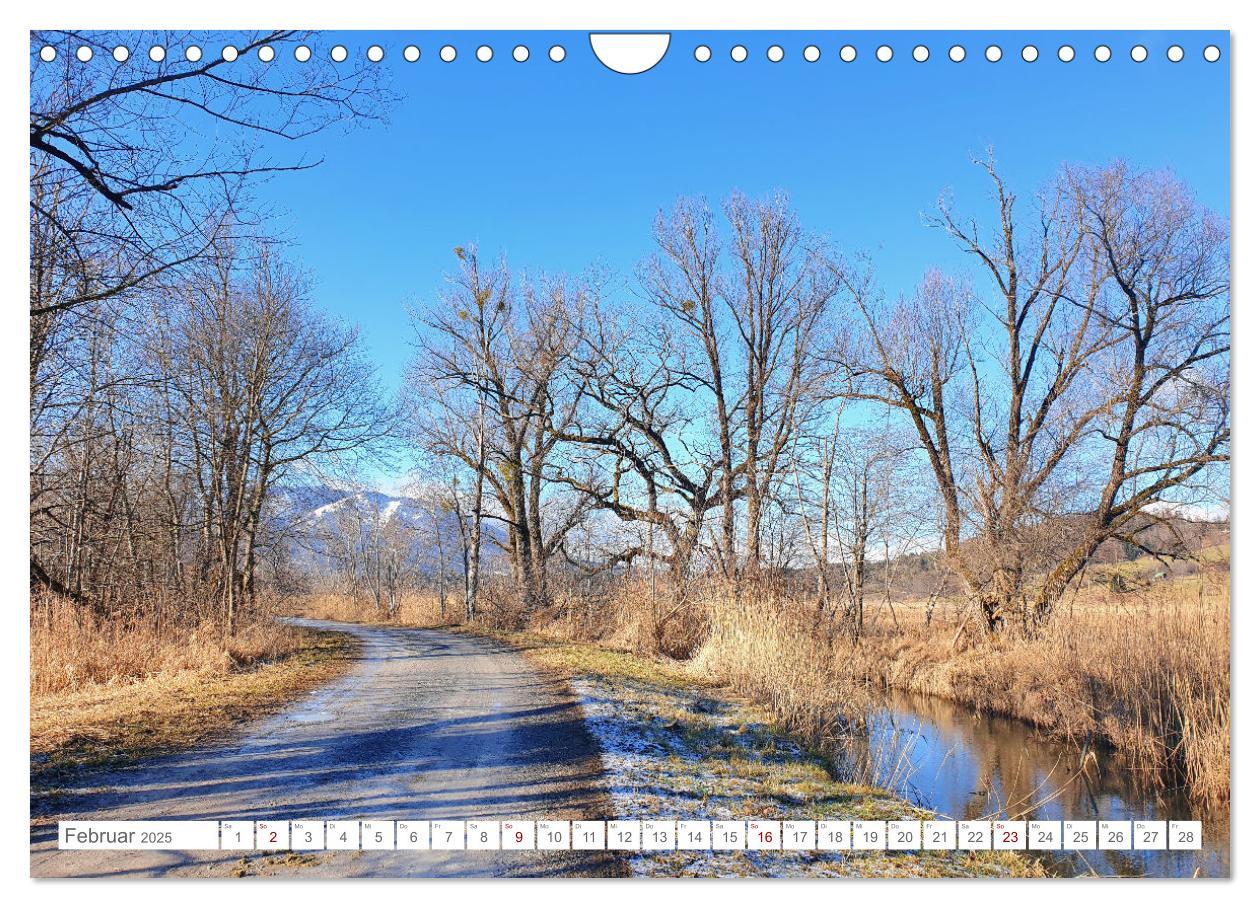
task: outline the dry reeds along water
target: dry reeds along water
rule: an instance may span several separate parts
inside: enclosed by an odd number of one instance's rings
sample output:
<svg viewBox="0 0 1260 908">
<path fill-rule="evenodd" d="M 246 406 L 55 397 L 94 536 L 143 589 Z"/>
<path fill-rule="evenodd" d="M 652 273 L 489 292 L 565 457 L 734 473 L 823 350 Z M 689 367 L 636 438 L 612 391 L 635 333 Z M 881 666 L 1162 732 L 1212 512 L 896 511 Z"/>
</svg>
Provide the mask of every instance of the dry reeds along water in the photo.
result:
<svg viewBox="0 0 1260 908">
<path fill-rule="evenodd" d="M 930 695 L 1029 723 L 1038 729 L 1082 746 L 1113 746 L 1134 775 L 1185 786 L 1200 804 L 1227 803 L 1230 791 L 1229 571 L 1226 553 L 1193 575 L 1153 582 L 1126 593 L 1084 583 L 1065 600 L 1048 625 L 1033 637 L 1010 631 L 990 637 L 965 620 L 968 607 L 963 601 L 937 601 L 930 613 L 924 600 L 869 603 L 862 633 L 855 641 L 822 618 L 814 597 L 766 589 L 737 595 L 717 584 L 698 587 L 683 605 L 673 605 L 665 588 L 627 579 L 608 589 L 558 589 L 553 607 L 525 616 L 508 590 L 488 589 L 478 621 L 497 626 L 525 627 L 555 639 L 592 640 L 633 651 L 686 659 L 691 670 L 769 707 L 787 726 L 815 741 L 859 728 L 872 703 L 885 688 Z M 450 595 L 444 610 L 434 594 L 405 595 L 389 621 L 426 627 L 462 620 L 462 603 Z M 309 600 L 308 615 L 345 620 L 383 620 L 373 604 L 329 595 Z"/>
<path fill-rule="evenodd" d="M 890 688 L 940 697 L 1029 722 L 1040 729 L 1082 743 L 1106 743 L 1116 748 L 1135 773 L 1184 782 L 1201 802 L 1226 802 L 1230 792 L 1229 574 L 1217 572 L 1160 584 L 1129 595 L 1087 590 L 1064 604 L 1044 631 L 1029 637 L 1013 632 L 993 637 L 958 629 L 966 612 L 964 603 L 939 604 L 930 623 L 922 602 L 898 602 L 875 610 L 859 640 L 819 632 L 812 602 L 721 597 L 712 601 L 712 632 L 694 661 L 707 672 L 730 680 L 738 690 L 769 703 L 786 720 L 805 725 L 818 722 L 811 713 L 828 702 L 860 717 L 863 687 Z"/>
</svg>

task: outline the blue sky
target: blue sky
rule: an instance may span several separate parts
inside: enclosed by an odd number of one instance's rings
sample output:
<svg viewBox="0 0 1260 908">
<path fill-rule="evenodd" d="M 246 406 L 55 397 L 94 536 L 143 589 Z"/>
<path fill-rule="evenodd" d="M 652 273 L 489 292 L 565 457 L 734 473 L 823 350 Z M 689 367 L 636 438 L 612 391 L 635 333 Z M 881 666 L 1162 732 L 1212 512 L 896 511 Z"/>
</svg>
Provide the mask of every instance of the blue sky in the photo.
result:
<svg viewBox="0 0 1260 908">
<path fill-rule="evenodd" d="M 325 159 L 317 169 L 276 179 L 259 188 L 261 198 L 284 212 L 272 225 L 294 243 L 293 255 L 313 273 L 319 305 L 360 325 L 386 385 L 395 386 L 411 352 L 404 304 L 435 297 L 454 264 L 453 246 L 476 243 L 484 253 L 506 252 L 513 267 L 575 272 L 596 261 L 626 275 L 651 248 L 650 225 L 656 211 L 681 195 L 788 192 L 808 227 L 827 234 L 845 251 L 870 251 L 890 293 L 912 288 L 926 267 L 962 268 L 967 263 L 945 238 L 921 223 L 943 189 L 952 189 L 961 208 L 987 216 L 985 179 L 968 161 L 991 145 L 1009 182 L 1026 198 L 1064 162 L 1101 163 L 1123 156 L 1141 167 L 1172 167 L 1211 207 L 1226 213 L 1229 201 L 1229 35 L 1218 32 L 755 32 L 675 32 L 666 59 L 645 74 L 624 77 L 607 70 L 593 57 L 585 33 L 354 33 L 321 35 L 317 53 L 340 41 L 357 54 L 373 43 L 383 45 L 399 101 L 385 125 L 322 134 L 303 144 L 304 155 Z M 569 49 L 565 62 L 551 63 L 545 50 L 557 42 Z M 423 49 L 419 63 L 404 63 L 401 48 L 414 43 Z M 1127 51 L 1136 43 L 1151 49 L 1148 61 L 1134 64 Z M 1075 62 L 1060 63 L 1055 52 L 1065 42 L 1077 48 Z M 1092 59 L 1096 44 L 1111 45 L 1114 56 L 1104 65 Z M 968 49 L 966 62 L 952 63 L 945 52 L 955 43 Z M 698 43 L 714 49 L 711 61 L 698 64 L 691 53 Z M 1185 47 L 1185 60 L 1174 65 L 1164 55 L 1171 43 Z M 922 42 L 933 52 L 926 63 L 913 62 L 910 50 Z M 1201 49 L 1211 43 L 1223 49 L 1220 62 L 1204 62 Z M 438 48 L 447 42 L 459 50 L 453 63 L 439 62 Z M 886 43 L 895 49 L 891 63 L 876 62 L 875 47 Z M 732 63 L 728 49 L 738 43 L 749 49 L 747 62 Z M 822 60 L 808 64 L 800 53 L 810 43 L 822 49 Z M 517 43 L 531 48 L 530 61 L 517 64 L 510 53 Z M 844 43 L 857 47 L 858 60 L 844 64 L 837 54 Z M 786 49 L 782 63 L 770 63 L 764 53 L 772 43 Z M 483 43 L 495 49 L 494 60 L 481 64 L 473 53 Z M 989 43 L 1005 50 L 998 64 L 983 59 Z M 1037 63 L 1019 59 L 1024 44 L 1040 48 Z"/>
</svg>

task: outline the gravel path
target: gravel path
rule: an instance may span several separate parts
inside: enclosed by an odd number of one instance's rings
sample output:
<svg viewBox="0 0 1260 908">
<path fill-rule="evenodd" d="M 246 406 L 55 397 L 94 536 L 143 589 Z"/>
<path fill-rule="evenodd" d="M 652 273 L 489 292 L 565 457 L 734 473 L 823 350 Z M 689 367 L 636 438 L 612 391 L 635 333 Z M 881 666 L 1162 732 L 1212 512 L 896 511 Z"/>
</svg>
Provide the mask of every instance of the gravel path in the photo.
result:
<svg viewBox="0 0 1260 908">
<path fill-rule="evenodd" d="M 352 633 L 362 641 L 361 658 L 347 674 L 282 712 L 248 725 L 233 741 L 123 770 L 86 775 L 56 802 L 57 815 L 31 825 L 31 874 L 40 877 L 156 875 L 211 876 L 255 874 L 311 876 L 620 875 L 625 867 L 615 856 L 600 852 L 331 852 L 247 857 L 228 852 L 119 852 L 57 851 L 55 821 L 60 818 L 129 819 L 578 819 L 610 816 L 599 753 L 568 687 L 544 676 L 511 649 L 480 638 L 434 630 L 377 627 L 302 620 L 304 626 Z"/>
</svg>

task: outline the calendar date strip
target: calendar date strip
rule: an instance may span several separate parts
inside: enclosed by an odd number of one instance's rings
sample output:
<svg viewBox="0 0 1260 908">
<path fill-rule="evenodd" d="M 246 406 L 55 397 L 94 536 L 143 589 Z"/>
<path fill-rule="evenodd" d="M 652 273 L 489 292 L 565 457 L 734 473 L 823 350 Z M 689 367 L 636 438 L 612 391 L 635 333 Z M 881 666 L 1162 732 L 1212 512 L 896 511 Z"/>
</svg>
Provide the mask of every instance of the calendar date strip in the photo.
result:
<svg viewBox="0 0 1260 908">
<path fill-rule="evenodd" d="M 1199 850 L 1202 846 L 1202 822 L 1189 820 L 918 821 L 782 820 L 383 820 L 136 821 L 61 821 L 58 825 L 58 848 L 69 850 L 139 850 L 222 851 L 519 850 L 707 851 L 736 850 L 842 852 L 846 851 L 1133 850 Z"/>
</svg>

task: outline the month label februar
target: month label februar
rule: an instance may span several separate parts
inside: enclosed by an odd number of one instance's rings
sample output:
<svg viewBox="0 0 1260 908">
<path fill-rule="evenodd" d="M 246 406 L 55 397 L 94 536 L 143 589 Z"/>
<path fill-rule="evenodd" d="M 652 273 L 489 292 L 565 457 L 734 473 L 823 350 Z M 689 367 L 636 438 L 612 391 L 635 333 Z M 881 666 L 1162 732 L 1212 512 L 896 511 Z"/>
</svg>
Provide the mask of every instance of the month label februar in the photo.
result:
<svg viewBox="0 0 1260 908">
<path fill-rule="evenodd" d="M 64 821 L 58 823 L 58 848 L 72 850 L 215 850 L 219 848 L 220 825 L 218 821 L 175 821 L 167 822 L 133 821 L 92 821 L 88 822 Z M 252 823 L 241 823 L 241 848 L 250 849 L 254 847 Z"/>
</svg>

